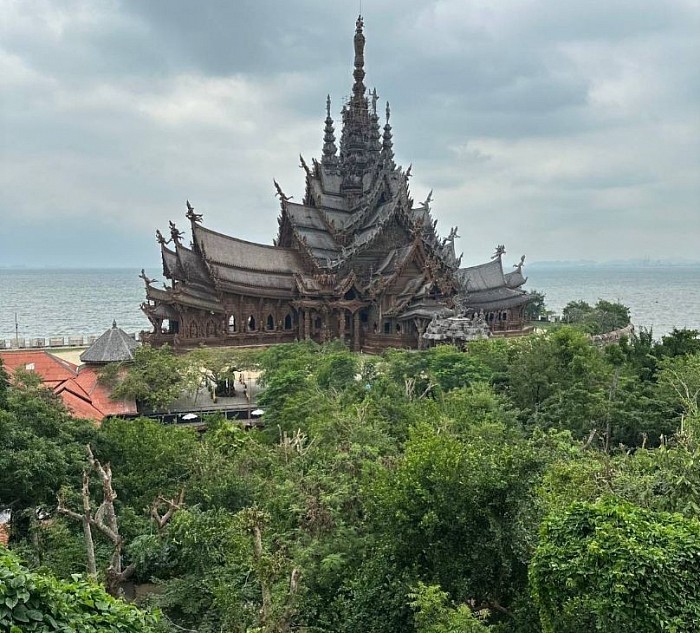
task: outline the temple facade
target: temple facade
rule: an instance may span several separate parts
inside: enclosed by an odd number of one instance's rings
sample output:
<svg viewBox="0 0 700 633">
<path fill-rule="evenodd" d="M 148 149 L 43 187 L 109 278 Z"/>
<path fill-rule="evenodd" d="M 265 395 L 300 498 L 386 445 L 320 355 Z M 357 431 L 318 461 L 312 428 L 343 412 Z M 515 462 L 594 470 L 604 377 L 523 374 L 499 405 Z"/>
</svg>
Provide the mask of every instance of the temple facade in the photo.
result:
<svg viewBox="0 0 700 633">
<path fill-rule="evenodd" d="M 308 164 L 300 155 L 300 166 L 305 175 L 305 193 L 300 203 L 293 202 L 274 181 L 280 203 L 277 235 L 272 245 L 255 244 L 205 227 L 202 215 L 186 202 L 191 244 L 185 247 L 183 233 L 171 220 L 167 239 L 157 230 L 164 275 L 171 283 L 160 289 L 142 272 L 147 298 L 141 307 L 154 328 L 141 336 L 147 342 L 185 348 L 201 345 L 262 345 L 308 339 L 323 342 L 337 338 L 346 341 L 353 350 L 377 351 L 389 347 L 421 348 L 431 343 L 431 337 L 423 338 L 428 327 L 453 316 L 476 318 L 487 325 L 489 333 L 515 333 L 523 330 L 527 295 L 521 288 L 526 280 L 522 273 L 524 256 L 512 272 L 503 273 L 504 248 L 500 245 L 488 263 L 462 269 L 455 251 L 456 227 L 445 237 L 438 236 L 430 205 L 433 193 L 416 206 L 409 191 L 410 166 L 405 170 L 395 163 L 389 103 L 381 126 L 376 89 L 369 93 L 365 86 L 363 21 L 357 20 L 354 38 L 353 92 L 341 109 L 340 132 L 337 138 L 328 96 L 321 158 Z"/>
</svg>

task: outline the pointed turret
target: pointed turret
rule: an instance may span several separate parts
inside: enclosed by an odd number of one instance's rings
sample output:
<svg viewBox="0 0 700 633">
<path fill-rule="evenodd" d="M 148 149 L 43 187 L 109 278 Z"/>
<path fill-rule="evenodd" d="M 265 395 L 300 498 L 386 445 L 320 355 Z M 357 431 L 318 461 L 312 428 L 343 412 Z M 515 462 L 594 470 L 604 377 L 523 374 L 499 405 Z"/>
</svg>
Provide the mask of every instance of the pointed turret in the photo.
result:
<svg viewBox="0 0 700 633">
<path fill-rule="evenodd" d="M 326 107 L 327 115 L 325 122 L 323 151 L 322 162 L 323 166 L 329 168 L 337 166 L 338 161 L 335 133 L 333 122 L 331 115 L 331 102 L 330 95 L 327 95 Z"/>
<path fill-rule="evenodd" d="M 382 148 L 381 152 L 382 158 L 386 165 L 390 168 L 394 168 L 395 165 L 394 160 L 392 133 L 392 129 L 390 123 L 390 105 L 387 100 L 386 107 L 386 125 L 385 123 L 382 144 Z"/>
</svg>

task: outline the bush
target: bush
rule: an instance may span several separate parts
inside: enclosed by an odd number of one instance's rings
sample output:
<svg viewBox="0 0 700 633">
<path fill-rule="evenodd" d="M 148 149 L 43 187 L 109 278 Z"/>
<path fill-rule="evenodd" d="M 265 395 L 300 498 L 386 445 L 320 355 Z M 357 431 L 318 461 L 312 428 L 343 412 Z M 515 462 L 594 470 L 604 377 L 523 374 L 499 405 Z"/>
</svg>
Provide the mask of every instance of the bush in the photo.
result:
<svg viewBox="0 0 700 633">
<path fill-rule="evenodd" d="M 60 581 L 50 576 L 29 572 L 10 551 L 0 546 L 0 629 L 12 633 L 55 632 L 68 633 L 125 633 L 155 633 L 158 620 L 156 614 L 143 611 L 110 596 L 100 587 L 83 579 L 78 575 L 74 575 L 72 582 Z"/>
</svg>

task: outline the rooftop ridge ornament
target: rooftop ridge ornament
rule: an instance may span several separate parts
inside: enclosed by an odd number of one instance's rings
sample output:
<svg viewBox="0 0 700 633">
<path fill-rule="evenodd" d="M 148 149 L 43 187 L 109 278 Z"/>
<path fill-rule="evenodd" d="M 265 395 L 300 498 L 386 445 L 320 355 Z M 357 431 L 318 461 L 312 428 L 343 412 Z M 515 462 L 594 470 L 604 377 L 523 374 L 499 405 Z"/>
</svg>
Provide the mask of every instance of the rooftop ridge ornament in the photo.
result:
<svg viewBox="0 0 700 633">
<path fill-rule="evenodd" d="M 490 256 L 492 260 L 499 259 L 503 256 L 502 255 L 506 254 L 506 250 L 504 245 L 497 245 L 494 255 Z"/>
<path fill-rule="evenodd" d="M 294 198 L 292 197 L 294 196 L 287 196 L 282 190 L 278 182 L 274 179 L 273 178 L 273 182 L 277 192 L 275 195 L 279 198 L 281 202 L 286 202 Z"/>
<path fill-rule="evenodd" d="M 157 229 L 155 231 L 157 243 L 161 245 L 165 245 L 169 244 L 172 240 L 172 238 L 168 240 L 165 239 L 161 232 Z"/>
<path fill-rule="evenodd" d="M 171 234 L 171 239 L 176 245 L 180 245 L 180 241 L 185 232 L 177 230 L 176 224 L 172 221 L 169 221 L 169 225 Z"/>
<path fill-rule="evenodd" d="M 188 219 L 193 223 L 202 223 L 203 214 L 195 213 L 195 208 L 191 204 L 188 199 L 186 202 L 187 209 L 186 218 Z"/>
</svg>

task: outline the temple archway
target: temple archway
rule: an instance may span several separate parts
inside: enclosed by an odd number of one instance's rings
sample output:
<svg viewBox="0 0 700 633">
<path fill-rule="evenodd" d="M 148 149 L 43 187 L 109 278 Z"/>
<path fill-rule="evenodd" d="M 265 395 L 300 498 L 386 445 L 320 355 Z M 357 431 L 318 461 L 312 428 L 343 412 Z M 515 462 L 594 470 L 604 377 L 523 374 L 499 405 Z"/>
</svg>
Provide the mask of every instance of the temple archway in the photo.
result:
<svg viewBox="0 0 700 633">
<path fill-rule="evenodd" d="M 269 331 L 274 330 L 274 319 L 272 315 L 273 314 L 269 314 L 266 321 L 266 329 Z"/>
<path fill-rule="evenodd" d="M 292 329 L 293 323 L 291 314 L 287 313 L 284 320 L 284 329 L 286 330 L 290 330 Z"/>
<path fill-rule="evenodd" d="M 250 331 L 255 331 L 256 329 L 256 321 L 254 316 L 252 315 L 251 314 L 248 318 L 247 323 L 247 330 Z"/>
<path fill-rule="evenodd" d="M 234 315 L 230 315 L 227 324 L 228 333 L 231 334 L 236 332 L 236 320 Z"/>
</svg>

